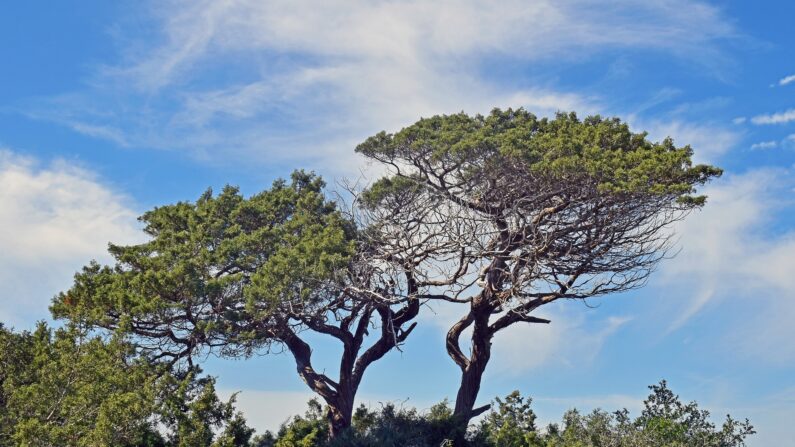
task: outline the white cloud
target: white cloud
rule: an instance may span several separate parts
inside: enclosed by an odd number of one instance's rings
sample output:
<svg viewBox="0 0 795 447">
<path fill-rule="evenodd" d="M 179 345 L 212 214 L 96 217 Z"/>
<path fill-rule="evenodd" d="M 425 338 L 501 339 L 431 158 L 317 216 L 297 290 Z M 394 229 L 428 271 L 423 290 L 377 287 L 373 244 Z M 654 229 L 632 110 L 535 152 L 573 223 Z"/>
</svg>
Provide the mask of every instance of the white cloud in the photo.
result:
<svg viewBox="0 0 795 447">
<path fill-rule="evenodd" d="M 746 249 L 757 246 L 754 239 L 754 230 L 766 221 L 769 206 L 760 198 L 765 194 L 764 179 L 773 173 L 757 171 L 752 174 L 730 177 L 708 187 L 703 192 L 708 195 L 708 203 L 703 209 L 688 217 L 676 230 L 681 238 L 682 252 L 673 261 L 663 264 L 663 274 L 671 278 L 691 277 L 694 283 L 701 284 L 689 307 L 672 326 L 678 327 L 690 318 L 714 296 L 714 292 L 722 283 L 722 279 L 748 275 L 746 260 L 749 254 Z"/>
<path fill-rule="evenodd" d="M 236 403 L 236 408 L 242 412 L 246 418 L 248 425 L 256 429 L 257 433 L 263 433 L 267 430 L 276 432 L 281 424 L 288 421 L 292 416 L 304 414 L 307 409 L 307 402 L 317 396 L 311 392 L 285 391 L 270 391 L 246 389 L 242 390 L 218 389 L 218 395 L 225 400 L 237 392 Z"/>
<path fill-rule="evenodd" d="M 784 362 L 795 359 L 795 347 L 789 341 L 795 334 L 795 330 L 791 323 L 795 317 L 795 279 L 791 269 L 795 262 L 795 232 L 784 230 L 771 231 L 770 226 L 785 207 L 792 205 L 791 189 L 795 179 L 792 172 L 786 170 L 758 169 L 742 175 L 729 176 L 703 190 L 710 197 L 704 209 L 688 217 L 677 230 L 681 238 L 682 251 L 674 260 L 664 263 L 661 271 L 664 283 L 684 293 L 689 303 L 671 323 L 670 330 L 677 330 L 705 307 L 715 302 L 744 304 L 743 308 L 753 309 L 740 325 L 728 333 L 734 350 L 739 347 L 748 355 L 774 362 Z"/>
<path fill-rule="evenodd" d="M 795 75 L 789 75 L 779 80 L 778 85 L 782 86 L 795 82 Z"/>
<path fill-rule="evenodd" d="M 774 148 L 778 146 L 778 142 L 776 141 L 764 141 L 766 142 L 761 142 L 752 144 L 750 147 L 752 150 L 767 149 Z"/>
<path fill-rule="evenodd" d="M 21 156 L 7 150 L 0 150 L 0 229 L 0 246 L 4 247 L 0 262 L 0 321 L 26 326 L 36 319 L 48 318 L 47 307 L 52 296 L 68 286 L 73 273 L 94 258 L 104 258 L 108 241 L 123 243 L 138 240 L 142 237 L 136 226 L 136 213 L 129 208 L 127 199 L 101 183 L 91 172 L 60 160 L 43 167 L 34 159 Z"/>
<path fill-rule="evenodd" d="M 111 141 L 122 147 L 130 146 L 124 135 L 120 130 L 109 127 L 90 124 L 75 121 L 70 123 L 65 123 L 75 131 L 81 134 Z"/>
<path fill-rule="evenodd" d="M 604 343 L 625 324 L 632 319 L 628 317 L 610 317 L 603 321 L 587 324 L 583 315 L 575 315 L 570 312 L 553 311 L 552 314 L 541 312 L 547 318 L 553 321 L 549 324 L 516 324 L 496 334 L 493 343 L 493 353 L 489 368 L 492 374 L 507 376 L 518 376 L 539 367 L 557 363 L 559 366 L 586 367 L 598 356 Z M 561 306 L 574 304 L 563 302 Z"/>
<path fill-rule="evenodd" d="M 489 52 L 508 53 L 531 59 L 561 57 L 561 51 L 589 47 L 630 47 L 655 48 L 693 57 L 707 52 L 718 58 L 712 43 L 715 39 L 735 36 L 735 30 L 721 15 L 719 10 L 704 3 L 673 1 L 652 4 L 631 1 L 613 2 L 552 1 L 544 0 L 528 3 L 516 0 L 501 3 L 498 7 L 482 1 L 443 1 L 431 3 L 417 1 L 393 2 L 338 1 L 324 2 L 309 1 L 275 2 L 240 1 L 232 2 L 172 2 L 170 9 L 158 3 L 158 15 L 164 27 L 165 42 L 129 66 L 117 69 L 116 74 L 131 75 L 141 88 L 154 89 L 176 82 L 202 59 L 224 51 L 270 50 L 314 54 L 351 61 L 355 64 L 377 61 L 400 74 L 421 74 L 427 64 L 435 65 L 450 63 L 449 56 L 467 56 Z"/>
<path fill-rule="evenodd" d="M 764 114 L 755 116 L 751 118 L 751 122 L 758 125 L 781 124 L 787 123 L 795 120 L 795 109 L 788 109 L 787 111 L 771 114 Z"/>
<path fill-rule="evenodd" d="M 204 156 L 244 157 L 248 160 L 288 160 L 347 170 L 357 167 L 351 146 L 380 129 L 396 130 L 421 116 L 462 111 L 486 113 L 491 107 L 523 106 L 539 114 L 550 114 L 560 109 L 588 113 L 600 110 L 598 98 L 558 90 L 545 83 L 490 78 L 482 74 L 483 65 L 497 59 L 532 61 L 575 61 L 612 48 L 653 50 L 693 61 L 719 75 L 728 61 L 717 48 L 717 40 L 736 38 L 735 30 L 718 9 L 707 4 L 676 0 L 664 2 L 612 1 L 597 2 L 540 0 L 530 3 L 514 0 L 497 4 L 472 0 L 448 0 L 436 2 L 294 1 L 242 1 L 152 2 L 153 15 L 161 37 L 156 43 L 137 40 L 124 51 L 124 63 L 104 69 L 91 84 L 100 86 L 85 95 L 92 100 L 59 101 L 57 113 L 47 109 L 38 115 L 67 124 L 84 133 L 125 144 L 189 150 Z M 219 73 L 232 81 L 208 84 L 205 79 Z"/>
<path fill-rule="evenodd" d="M 727 128 L 717 124 L 691 122 L 678 119 L 664 120 L 638 120 L 631 123 L 634 130 L 638 131 L 643 130 L 647 131 L 651 139 L 657 141 L 670 136 L 676 145 L 690 145 L 694 151 L 694 162 L 714 162 L 727 152 L 738 144 L 742 135 L 739 131 Z"/>
<path fill-rule="evenodd" d="M 737 117 L 732 120 L 732 124 L 739 125 L 744 123 L 748 120 L 747 119 L 746 117 Z"/>
</svg>

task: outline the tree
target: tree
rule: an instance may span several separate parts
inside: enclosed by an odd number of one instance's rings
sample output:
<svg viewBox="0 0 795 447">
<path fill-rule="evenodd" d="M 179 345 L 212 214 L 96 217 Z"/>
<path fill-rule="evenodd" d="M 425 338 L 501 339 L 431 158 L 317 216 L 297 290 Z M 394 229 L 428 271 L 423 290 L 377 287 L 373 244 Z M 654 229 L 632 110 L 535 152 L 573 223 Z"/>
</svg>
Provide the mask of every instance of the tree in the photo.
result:
<svg viewBox="0 0 795 447">
<path fill-rule="evenodd" d="M 209 190 L 194 203 L 182 203 L 156 208 L 140 217 L 150 241 L 132 246 L 110 245 L 109 250 L 116 260 L 114 267 L 91 263 L 76 275 L 73 287 L 55 298 L 51 310 L 55 316 L 125 334 L 143 355 L 174 368 L 192 368 L 194 357 L 212 352 L 225 357 L 239 358 L 262 352 L 288 350 L 294 358 L 299 376 L 328 405 L 329 435 L 336 436 L 350 425 L 356 392 L 368 366 L 404 341 L 414 327 L 410 321 L 418 314 L 420 306 L 410 274 L 397 284 L 394 277 L 402 272 L 371 262 L 373 236 L 362 238 L 363 231 L 323 195 L 324 182 L 312 174 L 296 171 L 290 183 L 278 179 L 270 189 L 245 199 L 236 188 L 227 187 L 216 197 Z M 301 334 L 309 330 L 332 337 L 343 345 L 337 380 L 315 370 L 311 361 L 312 350 Z"/>
<path fill-rule="evenodd" d="M 217 397 L 212 378 L 198 376 L 196 370 L 180 378 L 136 355 L 133 346 L 116 336 L 106 340 L 74 325 L 54 330 L 39 322 L 35 331 L 16 333 L 0 326 L 0 445 L 39 446 L 96 446 L 101 445 L 167 447 L 189 446 L 196 447 L 247 447 L 253 431 L 234 407 L 234 399 L 224 402 Z"/>
<path fill-rule="evenodd" d="M 165 373 L 159 378 L 154 401 L 157 405 L 157 418 L 159 425 L 165 428 L 166 436 L 165 444 L 170 447 L 248 447 L 254 432 L 247 424 L 241 413 L 234 410 L 235 396 L 225 403 L 218 397 L 215 387 L 215 379 L 211 377 L 199 377 L 195 368 L 180 377 Z"/>
<path fill-rule="evenodd" d="M 705 196 L 695 195 L 695 188 L 722 173 L 717 167 L 691 164 L 691 147 L 676 147 L 669 138 L 659 143 L 648 142 L 644 133 L 634 133 L 617 118 L 607 119 L 595 116 L 580 120 L 573 114 L 559 114 L 553 119 L 541 119 L 523 110 L 495 110 L 487 116 L 460 114 L 423 119 L 393 135 L 381 132 L 358 146 L 356 151 L 389 167 L 391 174 L 375 183 L 360 196 L 369 212 L 391 238 L 385 236 L 379 248 L 384 259 L 400 259 L 405 268 L 411 269 L 418 285 L 434 292 L 436 298 L 465 305 L 467 310 L 446 336 L 447 353 L 460 368 L 461 378 L 453 412 L 463 425 L 489 407 L 474 408 L 482 378 L 490 357 L 494 334 L 517 323 L 550 323 L 534 314 L 541 307 L 562 299 L 574 300 L 640 288 L 671 247 L 671 224 L 705 203 Z M 468 356 L 461 347 L 460 337 L 466 329 L 472 329 Z"/>
<path fill-rule="evenodd" d="M 651 393 L 644 403 L 644 409 L 639 417 L 632 419 L 626 409 L 610 413 L 598 409 L 585 416 L 575 410 L 568 411 L 563 418 L 562 429 L 557 425 L 551 425 L 544 435 L 545 445 L 551 447 L 583 447 L 613 445 L 618 446 L 659 447 L 683 447 L 690 446 L 713 447 L 745 447 L 745 439 L 756 433 L 748 420 L 738 421 L 728 415 L 719 428 L 709 420 L 709 411 L 699 409 L 697 402 L 683 403 L 668 387 L 664 380 L 657 385 L 650 386 Z"/>
<path fill-rule="evenodd" d="M 518 391 L 513 391 L 502 400 L 498 398 L 495 399 L 496 408 L 485 415 L 476 431 L 474 444 L 481 444 L 505 447 L 541 447 L 545 445 L 541 440 L 535 424 L 536 416 L 531 407 L 532 399 L 523 397 Z"/>
<path fill-rule="evenodd" d="M 154 377 L 147 365 L 134 360 L 129 346 L 116 339 L 105 342 L 96 337 L 88 337 L 76 327 L 69 327 L 53 331 L 41 322 L 34 332 L 15 333 L 0 326 L 0 445 L 40 446 L 57 445 L 83 446 L 106 445 L 131 445 L 146 437 L 151 431 L 149 418 L 155 410 Z"/>
</svg>

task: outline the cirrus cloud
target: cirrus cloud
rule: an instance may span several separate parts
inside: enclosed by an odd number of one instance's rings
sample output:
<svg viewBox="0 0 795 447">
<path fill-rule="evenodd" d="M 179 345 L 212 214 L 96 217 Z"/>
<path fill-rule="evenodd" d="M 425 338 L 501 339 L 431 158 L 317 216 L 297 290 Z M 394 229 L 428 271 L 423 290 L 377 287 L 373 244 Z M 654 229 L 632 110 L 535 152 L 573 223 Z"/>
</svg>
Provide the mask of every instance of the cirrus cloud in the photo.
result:
<svg viewBox="0 0 795 447">
<path fill-rule="evenodd" d="M 148 20 L 157 32 L 121 47 L 121 62 L 105 65 L 91 81 L 91 91 L 70 93 L 32 105 L 29 116 L 60 122 L 78 132 L 118 144 L 183 150 L 203 158 L 219 157 L 257 161 L 300 163 L 346 174 L 360 164 L 350 149 L 366 136 L 383 129 L 396 130 L 422 116 L 454 112 L 485 113 L 492 107 L 525 107 L 543 116 L 561 110 L 576 110 L 583 115 L 606 110 L 598 96 L 557 88 L 550 80 L 510 74 L 494 75 L 488 66 L 516 63 L 575 63 L 612 49 L 653 51 L 692 62 L 720 77 L 730 63 L 717 42 L 737 38 L 737 31 L 721 10 L 705 3 L 670 0 L 665 2 L 553 0 L 490 2 L 471 0 L 446 0 L 438 2 L 294 1 L 239 1 L 153 2 Z"/>
</svg>

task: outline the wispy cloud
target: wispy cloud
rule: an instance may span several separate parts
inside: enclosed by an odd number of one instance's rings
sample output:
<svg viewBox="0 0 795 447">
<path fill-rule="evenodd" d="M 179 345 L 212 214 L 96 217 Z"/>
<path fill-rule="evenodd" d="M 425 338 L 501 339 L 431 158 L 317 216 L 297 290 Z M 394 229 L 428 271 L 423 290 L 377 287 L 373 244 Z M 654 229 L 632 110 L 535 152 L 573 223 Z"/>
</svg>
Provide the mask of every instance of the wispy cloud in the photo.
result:
<svg viewBox="0 0 795 447">
<path fill-rule="evenodd" d="M 694 157 L 697 162 L 714 162 L 730 150 L 738 145 L 742 136 L 740 131 L 717 123 L 703 122 L 696 122 L 679 118 L 674 118 L 666 120 L 655 119 L 649 120 L 638 119 L 631 122 L 636 131 L 646 130 L 651 138 L 658 141 L 667 137 L 673 138 L 675 143 L 681 145 L 689 144 L 694 150 Z"/>
<path fill-rule="evenodd" d="M 241 0 L 234 2 L 197 1 L 152 2 L 152 17 L 159 36 L 154 42 L 129 38 L 134 44 L 122 49 L 123 63 L 105 66 L 90 83 L 92 89 L 70 95 L 70 100 L 36 105 L 38 116 L 60 122 L 80 132 L 126 145 L 179 149 L 210 156 L 243 157 L 249 162 L 278 159 L 351 169 L 353 144 L 381 129 L 396 130 L 422 116 L 461 111 L 486 112 L 492 107 L 523 106 L 545 116 L 559 110 L 576 110 L 582 114 L 604 110 L 598 97 L 559 89 L 548 82 L 488 76 L 481 67 L 496 60 L 543 63 L 571 63 L 611 49 L 644 49 L 691 61 L 719 76 L 730 62 L 717 44 L 738 34 L 720 10 L 705 3 L 676 0 L 658 2 L 508 1 L 495 4 L 472 0 L 429 2 L 300 1 L 266 2 Z"/>
<path fill-rule="evenodd" d="M 142 233 L 136 229 L 136 214 L 128 205 L 129 200 L 101 183 L 93 173 L 60 160 L 43 167 L 37 160 L 6 150 L 0 150 L 0 229 L 0 246 L 4 247 L 0 262 L 0 320 L 14 324 L 29 325 L 33 314 L 37 319 L 45 316 L 50 297 L 68 286 L 73 273 L 93 258 L 101 260 L 105 255 L 108 241 L 123 243 L 139 240 Z"/>
<path fill-rule="evenodd" d="M 78 122 L 66 122 L 67 125 L 77 132 L 88 136 L 108 140 L 113 142 L 122 147 L 126 147 L 130 146 L 124 135 L 120 130 L 103 126 Z"/>
<path fill-rule="evenodd" d="M 722 17 L 719 10 L 704 3 L 673 1 L 663 3 L 554 1 L 542 0 L 530 4 L 520 1 L 503 2 L 498 9 L 484 1 L 403 2 L 399 3 L 351 1 L 316 2 L 312 1 L 278 2 L 176 2 L 158 14 L 163 22 L 166 38 L 165 43 L 131 66 L 118 68 L 116 74 L 129 74 L 144 88 L 158 88 L 174 82 L 198 61 L 219 51 L 262 50 L 309 53 L 333 57 L 375 59 L 386 62 L 403 74 L 408 70 L 422 70 L 422 62 L 432 62 L 435 55 L 443 65 L 451 55 L 466 56 L 486 51 L 515 54 L 532 60 L 570 55 L 575 48 L 612 47 L 655 48 L 676 53 L 685 57 L 702 57 L 707 53 L 718 59 L 722 58 L 712 43 L 714 39 L 731 37 L 736 34 L 731 24 Z"/>
<path fill-rule="evenodd" d="M 587 322 L 582 314 L 577 315 L 563 309 L 553 309 L 541 313 L 553 322 L 547 325 L 533 324 L 515 325 L 496 334 L 494 344 L 490 369 L 495 374 L 511 377 L 519 376 L 534 369 L 552 364 L 565 367 L 587 368 L 599 354 L 607 340 L 632 319 L 631 317 L 613 316 L 598 322 Z M 574 303 L 564 303 L 559 307 L 572 305 Z M 530 345 L 527 340 L 535 340 Z M 515 355 L 519 351 L 523 355 Z"/>
<path fill-rule="evenodd" d="M 790 270 L 795 263 L 795 233 L 768 230 L 778 213 L 792 205 L 791 189 L 795 181 L 792 172 L 780 169 L 757 169 L 742 175 L 729 176 L 703 191 L 710 197 L 704 209 L 686 219 L 678 229 L 681 239 L 682 251 L 675 260 L 664 264 L 661 272 L 668 287 L 680 287 L 687 299 L 686 307 L 679 309 L 669 329 L 674 330 L 680 328 L 708 305 L 716 302 L 727 303 L 744 303 L 741 307 L 753 306 L 755 317 L 750 320 L 744 317 L 740 326 L 731 332 L 733 350 L 740 346 L 749 355 L 776 362 L 787 361 L 795 358 L 795 349 L 786 341 L 795 335 L 791 323 L 795 315 L 795 278 Z"/>
<path fill-rule="evenodd" d="M 551 324 L 515 324 L 496 334 L 489 369 L 495 374 L 506 377 L 515 377 L 544 366 L 554 364 L 564 367 L 588 367 L 598 355 L 605 343 L 616 333 L 632 320 L 631 316 L 584 315 L 578 303 L 566 301 L 553 304 L 540 310 L 539 316 L 551 320 Z M 431 305 L 428 311 L 419 317 L 427 324 L 433 325 L 444 334 L 461 316 L 462 308 L 454 304 L 442 302 Z M 471 335 L 471 328 L 463 333 L 461 340 L 467 340 Z M 535 340 L 531 345 L 526 342 L 530 339 Z M 518 357 L 515 352 L 523 352 Z"/>
<path fill-rule="evenodd" d="M 776 141 L 763 141 L 765 142 L 754 143 L 749 147 L 753 150 L 767 149 L 774 148 L 778 146 L 778 142 Z"/>
<path fill-rule="evenodd" d="M 795 82 L 795 75 L 789 75 L 779 80 L 778 85 L 782 86 Z"/>
<path fill-rule="evenodd" d="M 787 111 L 770 114 L 764 114 L 755 116 L 751 118 L 751 122 L 758 125 L 779 124 L 789 123 L 787 122 L 795 121 L 795 109 L 788 109 Z"/>
</svg>

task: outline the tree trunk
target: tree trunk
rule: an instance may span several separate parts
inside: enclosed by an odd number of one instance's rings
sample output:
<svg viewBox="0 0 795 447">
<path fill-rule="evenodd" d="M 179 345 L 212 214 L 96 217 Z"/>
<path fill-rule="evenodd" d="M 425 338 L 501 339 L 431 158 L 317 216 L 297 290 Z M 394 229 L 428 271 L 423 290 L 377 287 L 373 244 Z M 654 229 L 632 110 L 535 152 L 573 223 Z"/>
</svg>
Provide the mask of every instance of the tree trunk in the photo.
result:
<svg viewBox="0 0 795 447">
<path fill-rule="evenodd" d="M 329 430 L 329 438 L 332 439 L 337 437 L 346 431 L 350 427 L 352 420 L 353 406 L 355 394 L 351 393 L 347 396 L 340 395 L 334 404 L 327 402 L 329 406 L 327 415 Z"/>
<path fill-rule="evenodd" d="M 418 299 L 412 299 L 396 313 L 387 307 L 377 309 L 381 319 L 381 337 L 360 356 L 359 352 L 369 327 L 371 310 L 366 310 L 359 320 L 353 333 L 347 325 L 342 329 L 326 325 L 322 322 L 310 327 L 319 332 L 331 335 L 343 342 L 343 353 L 340 361 L 339 382 L 335 382 L 325 375 L 314 370 L 311 361 L 312 350 L 309 345 L 288 327 L 283 328 L 280 338 L 292 353 L 295 360 L 298 374 L 308 386 L 324 400 L 328 407 L 327 415 L 329 431 L 329 438 L 333 439 L 348 429 L 351 425 L 355 396 L 365 371 L 371 363 L 381 358 L 393 348 L 404 341 L 415 327 L 416 322 L 404 329 L 403 325 L 418 315 L 420 305 Z"/>
<path fill-rule="evenodd" d="M 454 411 L 454 416 L 459 419 L 468 423 L 471 418 L 483 412 L 480 411 L 475 414 L 475 405 L 478 395 L 482 378 L 482 375 L 485 370 L 486 362 L 476 364 L 471 363 L 467 370 L 462 373 L 460 385 L 457 394 Z"/>
</svg>

